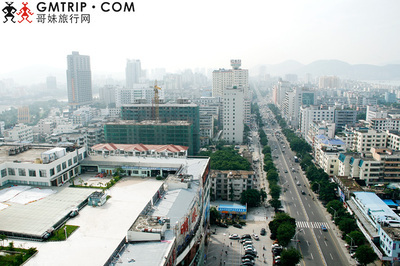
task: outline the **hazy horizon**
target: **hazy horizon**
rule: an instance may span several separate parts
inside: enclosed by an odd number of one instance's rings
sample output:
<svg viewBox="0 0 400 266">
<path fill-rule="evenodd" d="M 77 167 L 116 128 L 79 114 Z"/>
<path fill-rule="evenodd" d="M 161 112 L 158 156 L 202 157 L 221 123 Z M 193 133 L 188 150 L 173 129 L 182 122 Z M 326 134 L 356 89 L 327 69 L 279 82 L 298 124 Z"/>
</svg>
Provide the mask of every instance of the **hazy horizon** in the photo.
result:
<svg viewBox="0 0 400 266">
<path fill-rule="evenodd" d="M 379 1 L 359 0 L 351 1 L 341 0 L 330 2 L 315 0 L 252 1 L 244 3 L 239 1 L 186 1 L 136 0 L 134 13 L 102 13 L 98 10 L 87 10 L 91 15 L 91 22 L 87 24 L 40 24 L 35 21 L 31 24 L 24 22 L 20 24 L 1 23 L 2 35 L 8 37 L 7 41 L 3 41 L 0 56 L 2 63 L 0 69 L 0 76 L 25 67 L 39 64 L 66 70 L 66 58 L 73 50 L 90 56 L 92 71 L 96 73 L 113 72 L 123 72 L 127 59 L 141 59 L 143 69 L 163 68 L 174 72 L 188 68 L 229 68 L 229 59 L 242 59 L 242 66 L 249 69 L 259 65 L 280 63 L 291 59 L 306 65 L 316 60 L 333 59 L 343 61 L 353 64 L 365 64 L 382 65 L 392 62 L 400 62 L 400 52 L 398 48 L 400 43 L 400 24 L 397 13 L 400 8 L 400 2 L 395 0 Z M 32 4 L 30 8 L 36 12 L 36 6 Z"/>
</svg>

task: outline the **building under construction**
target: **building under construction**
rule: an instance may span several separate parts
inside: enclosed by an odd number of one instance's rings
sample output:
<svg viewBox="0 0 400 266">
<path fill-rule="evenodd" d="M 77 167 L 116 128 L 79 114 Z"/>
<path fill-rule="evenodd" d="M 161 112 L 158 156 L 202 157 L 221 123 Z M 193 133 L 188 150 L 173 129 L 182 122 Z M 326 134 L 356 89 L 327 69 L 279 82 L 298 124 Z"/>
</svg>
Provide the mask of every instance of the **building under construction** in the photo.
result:
<svg viewBox="0 0 400 266">
<path fill-rule="evenodd" d="M 139 122 L 128 120 L 120 120 L 122 121 L 113 122 L 105 124 L 104 129 L 106 142 L 110 143 L 125 144 L 139 143 L 159 145 L 168 144 L 180 145 L 189 147 L 188 152 L 189 156 L 196 154 L 194 145 L 195 137 L 193 124 L 187 121 L 179 121 L 159 122 L 152 120 L 146 120 Z M 198 140 L 199 135 L 196 134 Z"/>
<path fill-rule="evenodd" d="M 185 121 L 191 124 L 193 135 L 191 138 L 191 145 L 182 142 L 178 143 L 169 142 L 165 143 L 161 143 L 158 139 L 147 143 L 143 141 L 123 142 L 111 141 L 111 139 L 116 139 L 109 134 L 105 133 L 107 142 L 120 143 L 132 143 L 155 144 L 172 144 L 190 146 L 189 154 L 192 155 L 196 154 L 200 148 L 200 121 L 199 106 L 193 103 L 191 103 L 186 99 L 181 99 L 174 103 L 160 103 L 155 111 L 155 104 L 135 104 L 123 105 L 121 109 L 121 116 L 122 120 L 131 120 L 138 122 L 153 120 L 154 122 L 152 127 L 156 127 L 156 121 L 163 124 L 165 128 L 167 122 L 168 123 L 174 121 Z M 106 130 L 110 130 L 111 126 L 108 126 Z M 152 123 L 148 122 L 148 127 Z M 176 134 L 186 134 L 176 132 Z M 178 137 L 177 137 L 174 139 L 183 139 Z M 149 138 L 151 137 L 144 136 L 144 138 Z M 157 120 L 155 116 L 159 118 Z M 110 136 L 110 139 L 106 137 Z"/>
</svg>

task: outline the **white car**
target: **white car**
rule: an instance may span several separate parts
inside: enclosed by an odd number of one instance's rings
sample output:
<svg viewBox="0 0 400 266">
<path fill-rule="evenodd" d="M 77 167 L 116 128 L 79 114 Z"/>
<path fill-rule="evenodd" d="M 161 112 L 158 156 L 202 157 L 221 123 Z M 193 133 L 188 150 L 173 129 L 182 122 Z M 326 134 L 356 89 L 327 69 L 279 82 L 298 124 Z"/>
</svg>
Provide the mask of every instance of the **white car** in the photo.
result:
<svg viewBox="0 0 400 266">
<path fill-rule="evenodd" d="M 229 234 L 229 239 L 240 239 L 240 236 L 237 234 L 231 234 L 230 236 Z"/>
<path fill-rule="evenodd" d="M 256 234 L 252 234 L 254 240 L 259 240 L 259 236 Z"/>
</svg>

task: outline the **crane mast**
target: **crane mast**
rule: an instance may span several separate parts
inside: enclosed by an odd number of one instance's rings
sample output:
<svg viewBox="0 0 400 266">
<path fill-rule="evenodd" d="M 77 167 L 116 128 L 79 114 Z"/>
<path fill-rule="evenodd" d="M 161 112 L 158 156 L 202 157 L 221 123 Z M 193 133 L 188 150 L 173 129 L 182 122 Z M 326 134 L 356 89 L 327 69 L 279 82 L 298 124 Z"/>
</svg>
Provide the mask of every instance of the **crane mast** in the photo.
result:
<svg viewBox="0 0 400 266">
<path fill-rule="evenodd" d="M 155 80 L 154 91 L 154 96 L 155 112 L 155 120 L 158 121 L 159 121 L 159 90 L 161 90 L 162 89 L 158 86 L 157 85 L 157 80 Z"/>
</svg>

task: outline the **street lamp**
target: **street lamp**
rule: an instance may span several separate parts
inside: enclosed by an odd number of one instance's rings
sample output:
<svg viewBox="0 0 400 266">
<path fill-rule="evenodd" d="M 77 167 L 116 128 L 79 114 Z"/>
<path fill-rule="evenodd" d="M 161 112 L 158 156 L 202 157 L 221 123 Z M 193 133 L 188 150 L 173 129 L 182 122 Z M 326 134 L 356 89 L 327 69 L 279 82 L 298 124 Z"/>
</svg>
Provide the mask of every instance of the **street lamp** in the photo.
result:
<svg viewBox="0 0 400 266">
<path fill-rule="evenodd" d="M 337 211 L 332 207 L 329 208 L 333 210 L 334 210 L 334 221 L 336 218 L 336 213 Z"/>
<path fill-rule="evenodd" d="M 65 239 L 67 239 L 67 235 L 66 224 L 64 227 L 65 237 Z"/>
<path fill-rule="evenodd" d="M 318 194 L 320 194 L 320 183 L 318 182 L 315 183 L 318 184 Z"/>
<path fill-rule="evenodd" d="M 347 234 L 345 235 L 351 238 L 350 250 L 350 254 L 352 252 L 353 248 L 354 239 L 350 236 Z"/>
<path fill-rule="evenodd" d="M 302 232 L 303 230 L 304 229 L 300 229 L 295 233 L 294 237 L 295 238 L 291 240 L 293 240 L 297 243 L 299 243 L 298 237 L 298 233 Z"/>
</svg>

